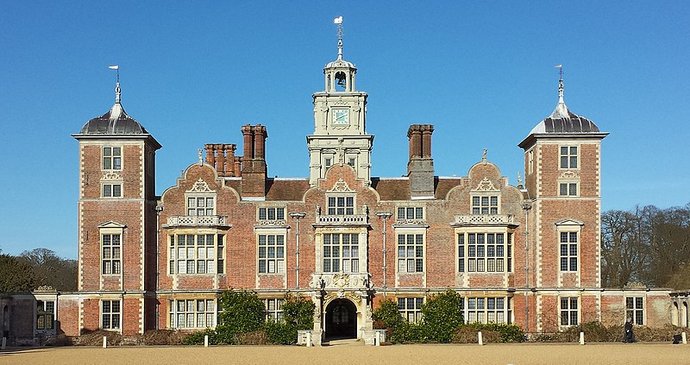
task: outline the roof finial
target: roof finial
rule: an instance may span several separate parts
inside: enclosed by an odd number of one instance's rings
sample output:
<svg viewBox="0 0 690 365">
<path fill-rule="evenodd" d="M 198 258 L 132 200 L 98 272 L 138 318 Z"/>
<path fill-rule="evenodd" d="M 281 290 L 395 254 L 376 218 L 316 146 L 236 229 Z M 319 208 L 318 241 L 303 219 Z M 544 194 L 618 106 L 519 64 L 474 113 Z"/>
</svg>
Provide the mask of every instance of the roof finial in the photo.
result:
<svg viewBox="0 0 690 365">
<path fill-rule="evenodd" d="M 482 154 L 482 162 L 486 162 L 487 160 L 488 149 L 484 148 Z"/>
<path fill-rule="evenodd" d="M 108 69 L 115 70 L 116 70 L 116 83 L 115 92 L 116 94 L 115 99 L 115 103 L 117 104 L 121 103 L 121 92 L 119 74 L 119 65 L 112 65 L 108 67 L 110 68 Z"/>
<path fill-rule="evenodd" d="M 561 64 L 554 66 L 559 69 L 559 79 L 558 88 L 559 104 L 563 104 L 564 102 L 564 87 L 563 72 L 563 68 L 562 64 Z"/>
<path fill-rule="evenodd" d="M 337 25 L 338 31 L 337 29 L 338 41 L 338 60 L 342 60 L 343 58 L 343 27 L 342 25 L 343 21 L 343 17 L 339 16 L 335 18 L 333 22 Z"/>
</svg>

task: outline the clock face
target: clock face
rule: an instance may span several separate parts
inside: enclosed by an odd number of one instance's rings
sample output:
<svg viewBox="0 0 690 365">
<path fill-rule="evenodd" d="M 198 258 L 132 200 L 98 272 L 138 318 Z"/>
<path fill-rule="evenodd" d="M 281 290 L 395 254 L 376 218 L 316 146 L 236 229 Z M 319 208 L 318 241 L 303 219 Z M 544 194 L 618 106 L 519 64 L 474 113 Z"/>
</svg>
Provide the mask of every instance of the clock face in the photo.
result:
<svg viewBox="0 0 690 365">
<path fill-rule="evenodd" d="M 348 124 L 349 122 L 349 109 L 334 109 L 333 114 L 333 124 L 344 125 Z"/>
</svg>

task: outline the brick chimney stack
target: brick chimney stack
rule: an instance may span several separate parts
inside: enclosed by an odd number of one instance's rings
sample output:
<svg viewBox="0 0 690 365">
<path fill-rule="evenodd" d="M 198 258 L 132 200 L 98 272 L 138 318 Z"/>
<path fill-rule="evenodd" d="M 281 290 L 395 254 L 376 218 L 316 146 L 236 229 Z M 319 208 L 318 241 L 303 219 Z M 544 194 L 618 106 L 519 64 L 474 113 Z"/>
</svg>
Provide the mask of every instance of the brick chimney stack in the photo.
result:
<svg viewBox="0 0 690 365">
<path fill-rule="evenodd" d="M 215 160 L 214 149 L 213 144 L 205 144 L 206 156 L 206 163 L 210 165 L 215 167 Z"/>
<path fill-rule="evenodd" d="M 408 175 L 410 182 L 410 192 L 412 198 L 434 198 L 434 175 L 433 160 L 431 154 L 431 139 L 434 129 L 433 125 L 423 124 L 412 124 L 408 130 L 409 147 Z"/>
<path fill-rule="evenodd" d="M 223 151 L 225 154 L 224 176 L 236 176 L 234 168 L 235 159 L 235 155 L 236 145 L 234 144 L 223 144 Z"/>
<path fill-rule="evenodd" d="M 265 159 L 265 141 L 268 135 L 265 126 L 259 124 L 255 125 L 244 125 L 241 130 L 244 138 L 244 155 L 241 160 L 242 192 L 242 197 L 261 198 L 265 197 L 266 189 L 266 183 L 267 167 Z"/>
</svg>

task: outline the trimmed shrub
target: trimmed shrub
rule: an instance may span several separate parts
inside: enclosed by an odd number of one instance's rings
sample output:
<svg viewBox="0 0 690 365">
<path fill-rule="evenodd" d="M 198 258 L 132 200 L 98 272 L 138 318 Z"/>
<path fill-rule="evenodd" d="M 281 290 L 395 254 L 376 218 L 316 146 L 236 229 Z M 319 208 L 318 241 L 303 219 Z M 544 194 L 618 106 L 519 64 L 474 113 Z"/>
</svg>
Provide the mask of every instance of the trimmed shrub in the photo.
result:
<svg viewBox="0 0 690 365">
<path fill-rule="evenodd" d="M 234 344 L 238 343 L 237 334 L 253 332 L 259 330 L 263 325 L 265 318 L 265 309 L 263 303 L 254 292 L 229 290 L 222 293 L 218 299 L 220 312 L 218 315 L 218 324 L 215 330 L 216 334 L 214 343 L 223 344 Z"/>
<path fill-rule="evenodd" d="M 452 342 L 457 343 L 478 343 L 477 334 L 478 330 L 482 332 L 483 341 L 489 343 L 494 343 L 521 342 L 525 342 L 525 334 L 519 326 L 512 324 L 506 324 L 490 323 L 486 324 L 478 323 L 474 323 L 461 326 L 454 334 Z"/>
<path fill-rule="evenodd" d="M 314 323 L 315 304 L 309 299 L 302 297 L 295 297 L 286 295 L 282 308 L 285 322 L 295 327 L 295 330 L 308 330 L 313 329 Z"/>
<path fill-rule="evenodd" d="M 462 309 L 463 297 L 456 292 L 448 289 L 446 292 L 438 294 L 432 297 L 423 305 L 421 310 L 423 317 L 422 324 L 425 340 L 436 342 L 447 343 L 451 341 L 455 332 L 458 327 L 463 324 L 463 314 Z"/>
</svg>

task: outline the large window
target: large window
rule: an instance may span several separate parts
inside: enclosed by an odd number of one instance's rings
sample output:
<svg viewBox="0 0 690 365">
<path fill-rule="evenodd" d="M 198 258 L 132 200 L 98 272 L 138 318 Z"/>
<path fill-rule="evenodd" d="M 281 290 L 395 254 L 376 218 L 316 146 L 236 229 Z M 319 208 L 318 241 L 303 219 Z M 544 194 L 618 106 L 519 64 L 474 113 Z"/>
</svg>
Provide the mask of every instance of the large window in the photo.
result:
<svg viewBox="0 0 690 365">
<path fill-rule="evenodd" d="M 37 300 L 37 311 L 36 330 L 50 330 L 54 329 L 55 307 L 55 301 L 45 301 Z"/>
<path fill-rule="evenodd" d="M 578 168 L 578 147 L 574 146 L 560 146 L 560 168 L 565 169 L 574 169 Z"/>
<path fill-rule="evenodd" d="M 264 299 L 266 318 L 267 321 L 279 322 L 283 320 L 283 311 L 282 307 L 285 299 L 269 298 L 271 299 Z"/>
<path fill-rule="evenodd" d="M 512 272 L 512 233 L 471 233 L 458 233 L 457 237 L 458 249 L 458 272 Z"/>
<path fill-rule="evenodd" d="M 511 306 L 510 298 L 496 297 L 470 297 L 465 299 L 467 300 L 466 323 L 472 323 L 476 322 L 485 323 L 511 323 Z"/>
<path fill-rule="evenodd" d="M 416 234 L 398 234 L 398 273 L 407 273 L 424 272 L 424 234 L 418 233 Z"/>
<path fill-rule="evenodd" d="M 117 329 L 121 328 L 120 320 L 121 322 L 121 304 L 120 300 L 101 300 L 101 310 L 102 316 L 101 320 L 102 324 L 102 329 L 110 330 Z"/>
<path fill-rule="evenodd" d="M 170 321 L 171 327 L 180 329 L 185 328 L 210 328 L 215 326 L 215 300 L 211 299 L 184 299 L 180 300 L 170 300 Z"/>
<path fill-rule="evenodd" d="M 578 232 L 560 232 L 560 271 L 576 272 L 578 268 Z"/>
<path fill-rule="evenodd" d="M 359 273 L 359 255 L 358 234 L 354 234 L 346 233 L 342 234 L 338 233 L 327 233 L 323 235 L 323 271 L 328 273 L 330 272 Z"/>
<path fill-rule="evenodd" d="M 169 236 L 170 240 L 170 274 L 203 274 L 224 273 L 224 234 L 178 234 Z"/>
<path fill-rule="evenodd" d="M 206 196 L 187 196 L 187 216 L 205 216 L 214 215 L 215 207 L 214 197 Z"/>
<path fill-rule="evenodd" d="M 278 234 L 260 234 L 258 237 L 258 260 L 259 273 L 284 273 L 285 244 L 285 236 Z"/>
<path fill-rule="evenodd" d="M 264 220 L 285 220 L 285 207 L 262 207 L 258 209 L 258 219 L 263 221 Z"/>
<path fill-rule="evenodd" d="M 574 326 L 578 325 L 578 297 L 564 297 L 560 299 L 560 310 L 561 322 L 560 320 L 562 326 Z"/>
<path fill-rule="evenodd" d="M 626 297 L 626 319 L 630 319 L 634 325 L 644 325 L 644 312 L 643 297 Z"/>
<path fill-rule="evenodd" d="M 103 170 L 122 170 L 122 151 L 121 147 L 113 147 L 107 146 L 103 148 Z"/>
<path fill-rule="evenodd" d="M 102 274 L 108 275 L 121 273 L 121 236 L 120 232 L 115 234 L 101 234 L 101 240 L 102 254 L 101 258 Z"/>
<path fill-rule="evenodd" d="M 424 211 L 423 207 L 397 207 L 397 220 L 424 220 Z"/>
<path fill-rule="evenodd" d="M 477 215 L 481 214 L 484 215 L 491 214 L 493 215 L 498 214 L 498 196 L 494 195 L 489 196 L 472 196 L 472 214 Z"/>
<path fill-rule="evenodd" d="M 417 323 L 421 321 L 422 315 L 421 309 L 423 302 L 423 298 L 418 297 L 416 298 L 398 298 L 398 309 L 401 314 L 408 322 L 413 323 Z"/>
<path fill-rule="evenodd" d="M 327 198 L 328 206 L 328 215 L 354 215 L 354 196 L 332 196 Z"/>
</svg>

